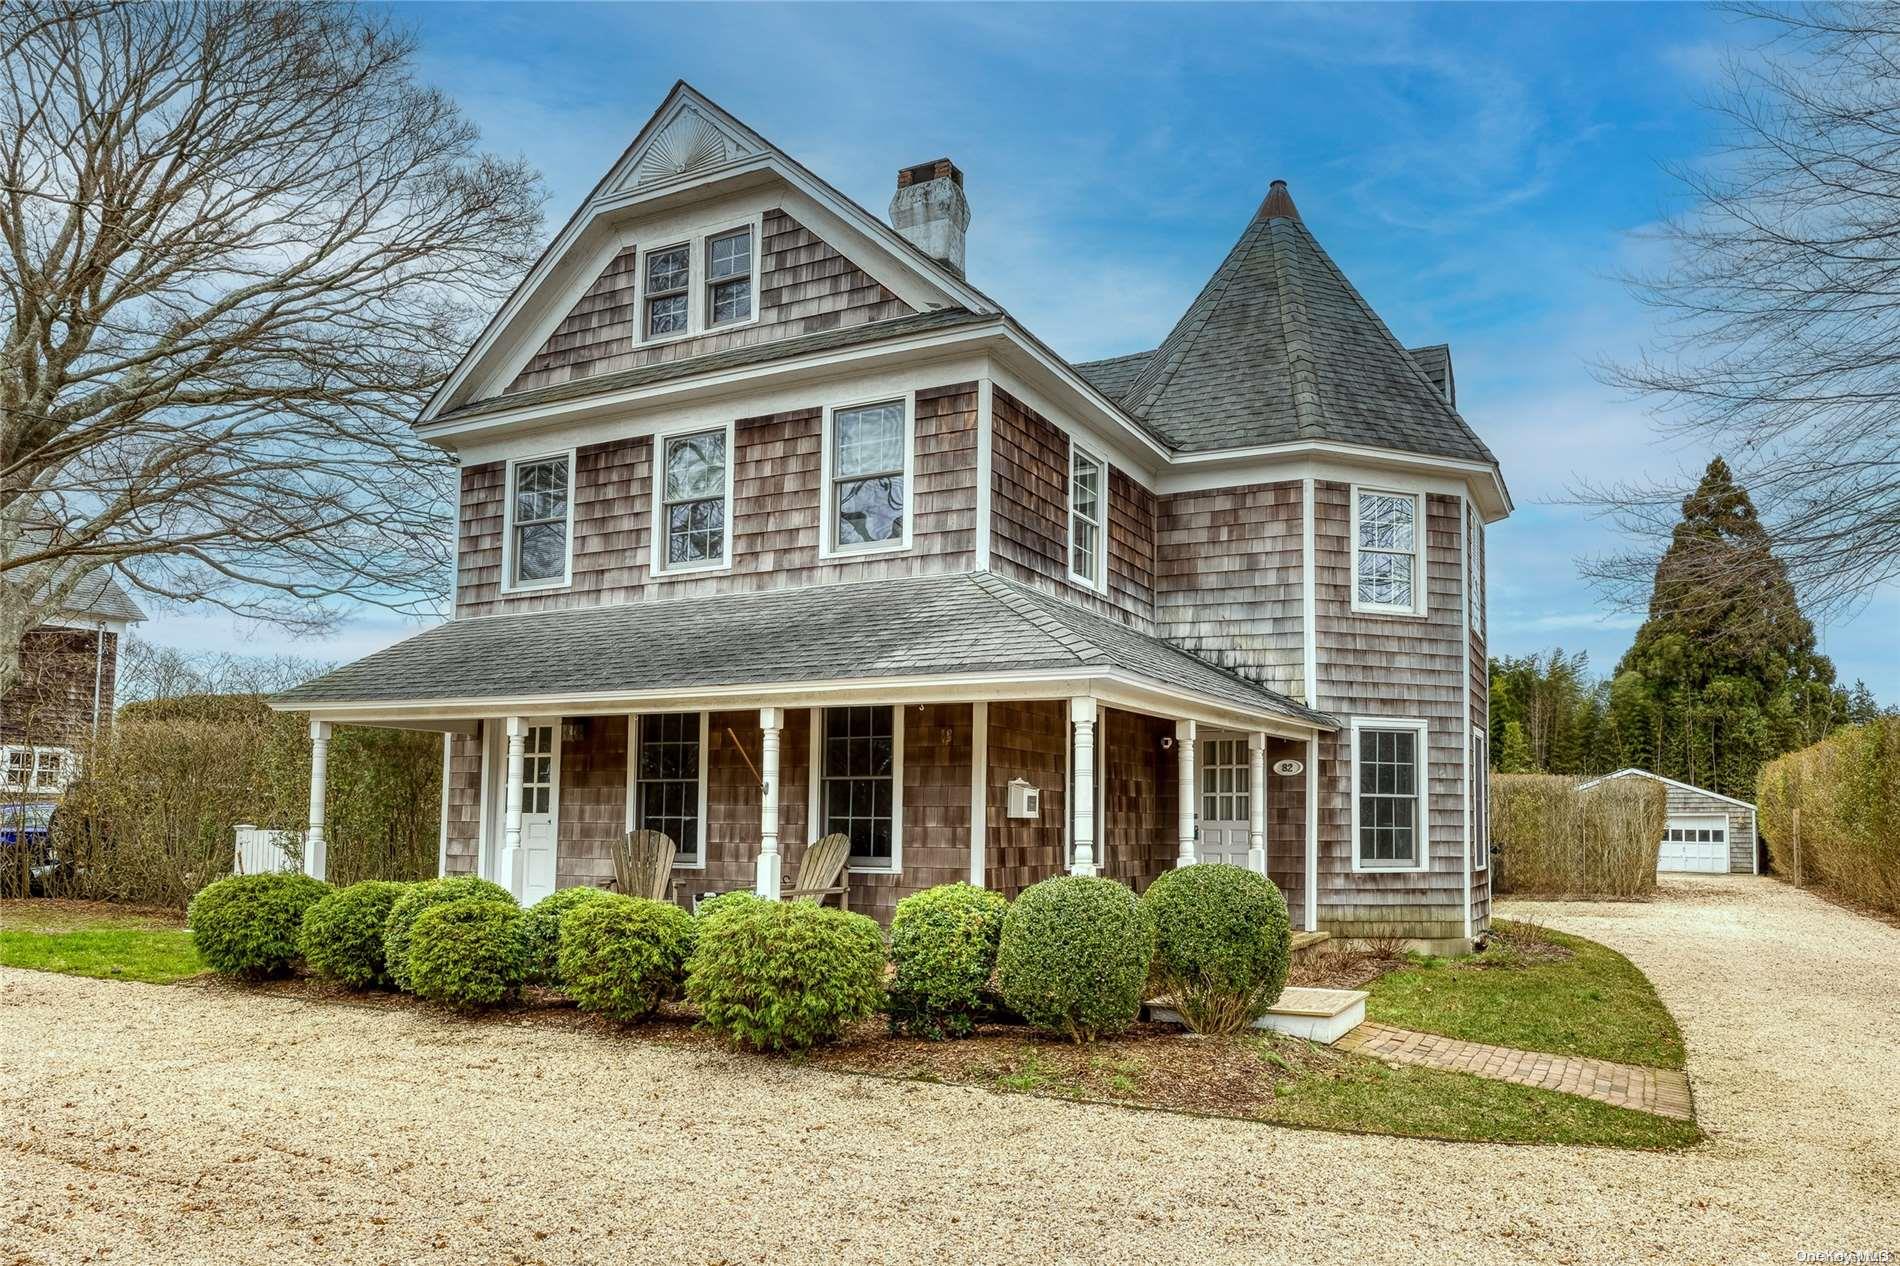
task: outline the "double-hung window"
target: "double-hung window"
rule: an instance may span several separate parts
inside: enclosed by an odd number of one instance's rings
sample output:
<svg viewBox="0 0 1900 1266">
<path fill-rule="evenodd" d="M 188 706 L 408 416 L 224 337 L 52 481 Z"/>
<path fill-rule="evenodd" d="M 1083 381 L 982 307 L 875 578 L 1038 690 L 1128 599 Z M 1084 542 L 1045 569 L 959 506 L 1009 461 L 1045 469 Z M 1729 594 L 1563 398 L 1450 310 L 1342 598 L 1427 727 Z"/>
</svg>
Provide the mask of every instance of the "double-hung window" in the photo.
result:
<svg viewBox="0 0 1900 1266">
<path fill-rule="evenodd" d="M 1480 732 L 1472 734 L 1470 761 L 1471 776 L 1470 797 L 1470 809 L 1472 825 L 1472 862 L 1474 871 L 1488 868 L 1490 841 L 1489 832 L 1488 771 L 1488 736 Z"/>
<path fill-rule="evenodd" d="M 1101 588 L 1103 582 L 1105 505 L 1104 488 L 1106 470 L 1102 462 L 1072 445 L 1070 477 L 1070 571 L 1073 579 L 1092 588 Z"/>
<path fill-rule="evenodd" d="M 563 582 L 567 577 L 570 506 L 570 458 L 566 455 L 519 461 L 512 466 L 509 539 L 510 545 L 509 579 L 512 586 L 533 586 Z"/>
<path fill-rule="evenodd" d="M 843 833 L 850 839 L 849 862 L 855 866 L 884 869 L 896 866 L 899 762 L 894 708 L 887 706 L 833 707 L 824 711 L 820 758 L 822 762 L 822 802 L 819 814 L 825 834 Z"/>
<path fill-rule="evenodd" d="M 640 716 L 637 722 L 636 787 L 634 824 L 638 829 L 657 830 L 672 838 L 678 849 L 676 864 L 700 866 L 701 808 L 702 713 L 672 713 Z"/>
<path fill-rule="evenodd" d="M 721 429 L 667 437 L 664 441 L 664 471 L 662 483 L 661 512 L 665 543 L 664 564 L 665 568 L 688 568 L 719 565 L 726 561 L 729 476 L 728 431 Z"/>
<path fill-rule="evenodd" d="M 27 747 L 8 747 L 0 750 L 0 789 L 24 791 L 28 789 L 34 775 L 34 749 Z"/>
<path fill-rule="evenodd" d="M 1422 501 L 1416 494 L 1357 487 L 1353 489 L 1352 521 L 1354 585 L 1351 605 L 1353 610 L 1416 615 L 1425 612 L 1422 559 Z"/>
<path fill-rule="evenodd" d="M 831 517 L 830 544 L 837 551 L 877 546 L 905 540 L 907 440 L 907 408 L 903 399 L 833 411 L 829 459 Z"/>
<path fill-rule="evenodd" d="M 687 333 L 689 326 L 691 245 L 684 243 L 650 251 L 645 258 L 645 336 L 649 339 Z"/>
<path fill-rule="evenodd" d="M 752 266 L 752 230 L 748 227 L 709 238 L 706 243 L 707 325 L 712 327 L 746 321 L 751 317 L 753 301 Z"/>
<path fill-rule="evenodd" d="M 1427 823 L 1424 791 L 1426 728 L 1423 722 L 1356 722 L 1352 728 L 1354 801 L 1352 805 L 1357 869 L 1407 869 L 1422 866 Z"/>
</svg>

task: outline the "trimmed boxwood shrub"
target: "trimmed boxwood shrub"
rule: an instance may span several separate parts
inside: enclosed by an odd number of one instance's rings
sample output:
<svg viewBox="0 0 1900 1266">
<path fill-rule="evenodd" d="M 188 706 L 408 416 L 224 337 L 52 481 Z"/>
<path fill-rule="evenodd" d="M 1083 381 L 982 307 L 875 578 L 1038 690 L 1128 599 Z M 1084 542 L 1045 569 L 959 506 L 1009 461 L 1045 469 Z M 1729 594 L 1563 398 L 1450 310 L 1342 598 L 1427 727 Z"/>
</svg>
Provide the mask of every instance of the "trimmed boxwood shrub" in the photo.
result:
<svg viewBox="0 0 1900 1266">
<path fill-rule="evenodd" d="M 634 1022 L 651 1014 L 663 1000 L 678 996 L 696 937 L 695 919 L 673 903 L 625 895 L 601 893 L 603 900 L 584 902 L 575 907 L 560 921 L 558 961 L 560 977 L 569 996 L 583 1009 L 597 1012 L 620 1022 Z"/>
<path fill-rule="evenodd" d="M 606 890 L 587 886 L 576 886 L 558 890 L 541 900 L 524 912 L 521 936 L 524 955 L 524 982 L 531 984 L 559 984 L 558 954 L 560 932 L 567 915 L 584 904 L 617 895 Z"/>
<path fill-rule="evenodd" d="M 969 1036 L 984 1007 L 983 995 L 995 966 L 1002 927 L 1010 903 L 1002 895 L 962 882 L 933 887 L 906 897 L 897 906 L 890 930 L 891 956 L 895 969 L 888 1002 L 891 1030 L 934 1040 Z"/>
<path fill-rule="evenodd" d="M 762 901 L 755 893 L 745 890 L 736 890 L 717 895 L 699 902 L 694 912 L 695 919 L 703 926 L 705 921 L 717 916 L 724 911 L 741 908 L 750 903 Z"/>
<path fill-rule="evenodd" d="M 309 907 L 303 915 L 300 941 L 304 959 L 313 970 L 357 990 L 388 986 L 389 982 L 384 951 L 384 929 L 391 907 L 411 886 L 403 883 L 368 880 L 331 893 Z"/>
<path fill-rule="evenodd" d="M 1248 869 L 1226 864 L 1204 863 L 1167 871 L 1157 878 L 1141 899 L 1156 933 L 1152 977 L 1158 990 L 1168 996 L 1188 1027 L 1203 1034 L 1230 1034 L 1246 1030 L 1280 997 L 1288 974 L 1290 934 L 1287 908 L 1282 894 L 1270 880 Z"/>
<path fill-rule="evenodd" d="M 802 901 L 756 900 L 730 903 L 699 925 L 698 943 L 689 962 L 685 995 L 700 1010 L 707 1027 L 739 1045 L 766 1051 L 800 1050 L 836 1039 L 848 1025 L 876 1013 L 881 1004 L 885 955 L 881 928 L 867 917 Z"/>
<path fill-rule="evenodd" d="M 998 954 L 998 985 L 1005 1005 L 1035 1026 L 1077 1042 L 1120 1032 L 1138 1017 L 1153 951 L 1153 933 L 1144 910 L 1131 890 L 1109 879 L 1062 875 L 1033 885 L 1019 896 L 1005 916 Z"/>
<path fill-rule="evenodd" d="M 466 897 L 427 907 L 417 915 L 411 933 L 408 955 L 409 973 L 415 994 L 467 1011 L 491 1007 L 512 998 L 522 981 L 523 957 L 520 936 L 522 913 L 515 902 L 479 897 Z"/>
<path fill-rule="evenodd" d="M 300 934 L 305 911 L 334 890 L 327 883 L 296 872 L 231 876 L 215 881 L 201 889 L 189 903 L 187 921 L 199 953 L 208 965 L 220 973 L 253 980 L 285 975 L 300 956 Z"/>
<path fill-rule="evenodd" d="M 431 880 L 412 885 L 392 906 L 384 930 L 384 945 L 387 974 L 398 989 L 413 991 L 409 970 L 410 945 L 413 925 L 421 913 L 432 906 L 468 898 L 479 898 L 517 904 L 511 893 L 500 885 L 471 875 L 462 875 Z"/>
</svg>

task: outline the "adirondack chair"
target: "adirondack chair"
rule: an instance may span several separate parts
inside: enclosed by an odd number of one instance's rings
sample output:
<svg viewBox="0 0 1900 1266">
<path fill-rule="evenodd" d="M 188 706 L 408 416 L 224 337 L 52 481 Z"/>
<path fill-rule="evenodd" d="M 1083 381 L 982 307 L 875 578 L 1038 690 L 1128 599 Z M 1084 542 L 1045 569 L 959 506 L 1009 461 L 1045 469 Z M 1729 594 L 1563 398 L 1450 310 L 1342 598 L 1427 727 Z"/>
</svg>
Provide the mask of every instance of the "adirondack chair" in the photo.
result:
<svg viewBox="0 0 1900 1266">
<path fill-rule="evenodd" d="M 615 889 L 621 893 L 660 900 L 670 900 L 674 882 L 672 871 L 678 849 L 675 841 L 661 831 L 637 830 L 629 832 L 614 847 Z"/>
<path fill-rule="evenodd" d="M 803 855 L 795 878 L 786 879 L 782 895 L 789 899 L 807 899 L 821 905 L 826 896 L 838 896 L 840 909 L 849 909 L 849 889 L 844 872 L 850 848 L 849 838 L 841 833 L 834 833 L 823 837 L 809 846 Z"/>
</svg>

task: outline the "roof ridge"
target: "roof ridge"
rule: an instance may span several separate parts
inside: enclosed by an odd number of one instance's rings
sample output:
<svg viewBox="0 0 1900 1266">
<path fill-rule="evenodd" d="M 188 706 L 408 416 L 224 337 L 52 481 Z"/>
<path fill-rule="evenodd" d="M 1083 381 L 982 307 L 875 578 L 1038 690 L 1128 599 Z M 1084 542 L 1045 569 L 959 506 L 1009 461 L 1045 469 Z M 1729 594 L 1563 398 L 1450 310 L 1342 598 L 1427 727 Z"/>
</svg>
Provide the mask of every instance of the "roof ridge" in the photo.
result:
<svg viewBox="0 0 1900 1266">
<path fill-rule="evenodd" d="M 1310 317 L 1307 310 L 1303 286 L 1281 242 L 1279 228 L 1270 225 L 1268 241 L 1272 256 L 1277 295 L 1276 300 L 1285 346 L 1297 431 L 1302 438 L 1323 438 L 1325 431 L 1324 410 L 1320 401 L 1317 362 L 1310 334 Z M 1280 222 L 1299 224 L 1295 216 L 1275 218 Z"/>
<path fill-rule="evenodd" d="M 1142 400 L 1154 398 L 1164 391 L 1178 371 L 1187 351 L 1197 340 L 1241 270 L 1241 265 L 1256 236 L 1269 222 L 1257 217 L 1251 221 L 1176 325 L 1156 348 L 1150 363 L 1136 378 L 1122 398 L 1130 410 L 1143 410 Z"/>
<path fill-rule="evenodd" d="M 1014 584 L 990 572 L 971 573 L 971 579 L 976 586 L 997 599 L 1013 613 L 1026 620 L 1039 630 L 1051 636 L 1082 664 L 1098 664 L 1109 660 L 1107 653 L 1093 642 L 1065 625 L 1048 612 L 1036 607 L 1029 594 Z"/>
</svg>

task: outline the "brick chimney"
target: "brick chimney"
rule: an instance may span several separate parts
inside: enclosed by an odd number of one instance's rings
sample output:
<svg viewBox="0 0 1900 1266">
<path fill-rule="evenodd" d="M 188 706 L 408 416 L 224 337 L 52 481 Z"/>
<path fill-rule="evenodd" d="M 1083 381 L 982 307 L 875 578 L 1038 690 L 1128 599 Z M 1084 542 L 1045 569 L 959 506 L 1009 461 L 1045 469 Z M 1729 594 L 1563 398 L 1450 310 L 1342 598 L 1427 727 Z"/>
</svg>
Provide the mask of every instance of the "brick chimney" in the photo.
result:
<svg viewBox="0 0 1900 1266">
<path fill-rule="evenodd" d="M 897 188 L 889 207 L 890 224 L 908 241 L 962 279 L 965 265 L 965 234 L 970 218 L 970 209 L 962 188 L 963 174 L 947 157 L 903 169 L 898 173 Z"/>
</svg>

